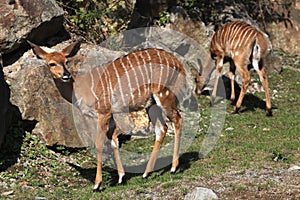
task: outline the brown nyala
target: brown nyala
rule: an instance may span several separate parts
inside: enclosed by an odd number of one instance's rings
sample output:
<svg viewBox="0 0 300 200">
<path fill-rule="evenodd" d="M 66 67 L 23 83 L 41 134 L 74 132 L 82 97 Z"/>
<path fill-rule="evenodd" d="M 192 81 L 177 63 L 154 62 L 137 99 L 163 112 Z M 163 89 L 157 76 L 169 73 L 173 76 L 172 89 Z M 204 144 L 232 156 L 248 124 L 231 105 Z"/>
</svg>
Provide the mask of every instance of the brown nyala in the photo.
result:
<svg viewBox="0 0 300 200">
<path fill-rule="evenodd" d="M 150 117 L 151 121 L 154 126 L 156 136 L 154 146 L 144 173 L 142 177 L 147 177 L 154 168 L 157 157 L 168 128 L 164 120 L 160 116 L 164 113 L 169 120 L 174 124 L 175 130 L 175 141 L 171 172 L 175 172 L 179 162 L 179 153 L 180 141 L 182 118 L 179 110 L 178 105 L 183 98 L 187 85 L 186 80 L 186 71 L 183 65 L 174 55 L 163 50 L 151 48 L 144 50 L 138 50 L 115 60 L 105 66 L 97 67 L 85 73 L 74 76 L 69 72 L 67 64 L 67 58 L 78 43 L 74 43 L 59 52 L 48 53 L 38 46 L 29 42 L 35 54 L 39 57 L 45 60 L 55 81 L 63 85 L 72 85 L 68 87 L 61 88 L 70 88 L 74 90 L 75 98 L 79 98 L 86 104 L 93 105 L 98 116 L 98 125 L 95 142 L 97 157 L 97 169 L 95 181 L 94 190 L 98 190 L 102 181 L 102 153 L 105 140 L 107 136 L 109 122 L 112 118 L 116 125 L 111 138 L 111 146 L 114 152 L 119 178 L 119 183 L 121 183 L 125 172 L 120 159 L 118 135 L 123 126 L 119 120 L 114 120 L 115 116 L 119 113 L 129 112 L 139 110 L 155 104 L 158 109 L 154 110 L 160 113 L 154 113 L 155 117 Z M 64 95 L 65 93 L 61 92 L 64 97 L 70 101 L 69 95 Z"/>
<path fill-rule="evenodd" d="M 234 65 L 230 65 L 229 77 L 231 80 L 231 95 L 230 97 L 232 104 L 235 99 L 234 82 L 235 70 L 237 70 L 241 76 L 242 80 L 241 92 L 232 113 L 237 113 L 241 106 L 246 91 L 251 80 L 249 71 L 248 70 L 248 64 L 251 63 L 253 67 L 258 74 L 263 85 L 266 97 L 266 116 L 272 116 L 271 105 L 268 83 L 268 78 L 263 65 L 263 59 L 267 54 L 271 47 L 269 39 L 267 35 L 261 31 L 245 22 L 241 21 L 234 21 L 226 24 L 215 32 L 212 39 L 210 49 L 211 56 L 216 62 L 215 82 L 211 98 L 212 105 L 216 97 L 217 86 L 219 77 L 220 77 L 225 56 L 232 59 Z"/>
</svg>

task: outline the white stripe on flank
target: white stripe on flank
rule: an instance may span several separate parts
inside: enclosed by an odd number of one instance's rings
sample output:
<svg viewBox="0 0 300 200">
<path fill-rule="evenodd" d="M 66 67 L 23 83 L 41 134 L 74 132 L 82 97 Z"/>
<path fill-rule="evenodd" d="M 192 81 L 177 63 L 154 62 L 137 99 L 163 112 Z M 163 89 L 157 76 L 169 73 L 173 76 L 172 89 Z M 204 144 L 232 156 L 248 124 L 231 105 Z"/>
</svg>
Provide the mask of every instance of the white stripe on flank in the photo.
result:
<svg viewBox="0 0 300 200">
<path fill-rule="evenodd" d="M 128 86 L 130 90 L 130 95 L 132 100 L 133 106 L 135 104 L 134 101 L 134 97 L 132 89 L 130 77 L 126 68 L 122 60 L 124 59 L 122 57 L 120 60 L 121 65 L 123 68 L 127 77 L 128 85 Z"/>
<path fill-rule="evenodd" d="M 152 78 L 152 73 L 153 75 L 152 70 L 152 68 L 151 57 L 149 53 L 148 54 L 148 50 L 145 51 L 148 57 L 149 61 L 149 67 L 145 65 L 144 66 L 147 74 L 148 80 L 147 85 L 148 83 L 148 92 L 151 93 L 152 91 L 151 87 L 152 83 L 151 84 L 152 80 L 151 82 Z M 147 69 L 148 68 L 150 69 L 149 74 Z"/>
<path fill-rule="evenodd" d="M 219 39 L 221 47 L 225 47 L 224 46 L 222 38 L 224 30 L 224 26 L 223 28 L 221 28 Z"/>
<path fill-rule="evenodd" d="M 172 57 L 172 66 L 174 67 L 171 67 L 172 73 L 172 74 L 169 79 L 171 79 L 172 80 L 175 72 L 176 70 L 176 65 L 174 60 Z"/>
<path fill-rule="evenodd" d="M 235 24 L 232 24 L 228 27 L 231 27 L 230 34 L 228 36 L 228 46 L 229 44 L 231 48 L 231 44 L 233 39 L 233 34 L 234 34 L 237 23 L 233 23 Z"/>
<path fill-rule="evenodd" d="M 107 95 L 108 91 L 106 87 L 105 89 L 104 82 L 104 81 L 106 82 L 107 80 L 105 72 L 106 71 L 106 67 L 104 67 L 103 69 L 102 67 L 102 72 L 100 77 L 104 77 L 102 78 L 104 79 L 100 79 L 100 80 L 102 87 L 102 91 L 103 95 L 101 95 L 103 99 L 104 97 L 104 106 L 106 106 L 107 102 L 106 96 L 107 98 L 108 94 Z M 103 73 L 103 76 L 102 75 Z"/>
<path fill-rule="evenodd" d="M 142 63 L 141 69 L 144 69 L 144 71 L 142 71 L 143 74 L 146 73 L 146 78 L 144 79 L 144 83 L 142 84 L 146 85 L 148 81 L 147 81 L 150 77 L 149 78 L 148 67 L 146 66 L 146 62 L 145 60 L 142 52 L 140 52 L 142 60 L 143 60 L 143 65 Z M 149 88 L 147 89 L 144 85 L 144 94 L 147 94 L 149 92 L 150 94 Z"/>
<path fill-rule="evenodd" d="M 95 83 L 94 78 L 92 72 L 92 70 L 89 71 L 89 72 L 91 79 L 91 89 L 90 87 L 91 92 L 96 99 L 98 103 L 99 99 L 96 94 L 95 92 L 95 88 L 94 87 L 95 84 L 94 81 Z"/>
<path fill-rule="evenodd" d="M 105 90 L 102 78 L 101 77 L 102 73 L 99 72 L 100 67 L 97 67 L 97 71 L 99 78 L 102 89 L 102 92 L 105 93 Z M 106 100 L 105 95 L 101 95 L 103 98 L 104 96 L 104 103 L 106 106 Z M 98 107 L 100 110 L 100 103 L 98 100 Z"/>
<path fill-rule="evenodd" d="M 112 83 L 110 77 L 111 77 L 108 71 L 109 70 L 105 70 L 104 72 L 106 77 L 106 79 L 109 83 L 109 89 L 110 93 L 109 98 L 110 96 L 109 102 L 111 102 L 113 94 L 113 90 Z"/>
<path fill-rule="evenodd" d="M 252 28 L 248 26 L 246 27 L 245 27 L 242 29 L 240 34 L 239 35 L 238 41 L 236 43 L 234 48 L 233 49 L 239 48 L 244 42 L 245 41 L 244 38 L 251 29 Z M 247 43 L 246 44 L 247 46 Z"/>
<path fill-rule="evenodd" d="M 233 26 L 227 26 L 225 36 L 224 37 L 226 47 L 227 45 L 228 41 L 228 37 L 230 36 L 231 27 Z"/>
<path fill-rule="evenodd" d="M 257 34 L 257 31 L 253 29 L 252 28 L 250 33 L 247 38 L 245 39 L 245 44 L 248 44 L 248 41 L 250 38 L 255 38 Z M 254 34 L 254 35 L 253 34 Z M 252 35 L 253 35 L 253 36 Z"/>
<path fill-rule="evenodd" d="M 237 50 L 235 49 L 240 45 L 240 41 L 242 38 L 243 33 L 244 35 L 244 28 L 242 28 L 237 35 L 237 39 L 235 43 L 234 47 L 232 47 L 233 50 Z"/>
<path fill-rule="evenodd" d="M 161 85 L 161 81 L 163 69 L 164 65 L 163 67 L 162 60 L 160 54 L 160 52 L 156 49 L 155 49 L 159 58 L 159 61 L 160 65 L 159 63 L 160 68 L 160 72 L 158 84 L 159 88 Z"/>
<path fill-rule="evenodd" d="M 141 56 L 142 63 L 140 63 L 140 65 L 141 72 L 143 75 L 144 80 L 142 81 L 144 81 L 143 85 L 144 85 L 148 84 L 147 83 L 147 79 L 148 79 L 147 75 L 149 74 L 144 74 L 148 72 L 144 70 L 145 62 L 142 52 L 141 51 L 139 55 Z M 144 87 L 144 94 L 147 94 L 147 91 L 145 86 Z M 137 59 L 139 58 L 137 55 Z M 140 62 L 140 60 L 138 61 Z"/>
<path fill-rule="evenodd" d="M 235 30 L 234 35 L 232 41 L 230 45 L 231 45 L 232 48 L 235 41 L 235 38 L 240 35 L 240 30 L 242 27 L 240 24 L 238 28 L 237 26 L 236 32 Z M 234 50 L 234 49 L 233 48 L 233 50 Z"/>
<path fill-rule="evenodd" d="M 117 78 L 118 84 L 119 87 L 117 91 L 120 92 L 121 97 L 123 105 L 126 106 L 126 103 L 124 97 L 123 90 L 121 82 L 120 76 L 114 62 L 112 64 Z"/>
<path fill-rule="evenodd" d="M 169 77 L 169 70 L 170 66 L 169 61 L 167 57 L 165 57 L 167 67 L 167 71 L 166 76 L 164 76 L 165 83 L 163 84 L 166 84 Z"/>
<path fill-rule="evenodd" d="M 136 66 L 133 66 L 130 59 L 129 60 L 129 56 L 125 57 L 127 58 L 127 62 L 128 61 L 131 68 L 132 71 L 133 69 L 134 76 L 136 83 L 135 87 L 136 87 L 137 87 L 138 91 L 138 95 L 140 98 L 141 94 L 139 84 L 136 72 L 135 70 Z M 135 89 L 137 89 L 135 88 L 133 88 Z"/>
<path fill-rule="evenodd" d="M 138 84 L 143 84 L 141 85 L 142 87 L 145 83 L 145 79 L 143 71 L 141 70 L 142 68 L 140 67 L 142 67 L 139 60 L 138 59 L 137 55 L 136 55 L 134 51 L 133 56 L 135 57 L 137 64 L 136 68 L 137 66 L 141 75 L 142 79 L 143 82 Z M 145 93 L 145 90 L 144 91 Z"/>
</svg>

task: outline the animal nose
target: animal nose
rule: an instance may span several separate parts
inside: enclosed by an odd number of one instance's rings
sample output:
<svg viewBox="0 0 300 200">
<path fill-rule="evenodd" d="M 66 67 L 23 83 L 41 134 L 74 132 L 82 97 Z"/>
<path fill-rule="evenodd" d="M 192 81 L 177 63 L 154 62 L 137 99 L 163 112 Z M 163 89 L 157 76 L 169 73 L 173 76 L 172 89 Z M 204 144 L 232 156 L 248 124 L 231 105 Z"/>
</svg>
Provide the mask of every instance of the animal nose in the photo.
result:
<svg viewBox="0 0 300 200">
<path fill-rule="evenodd" d="M 71 74 L 66 70 L 64 70 L 62 78 L 63 81 L 69 81 L 71 77 Z"/>
</svg>

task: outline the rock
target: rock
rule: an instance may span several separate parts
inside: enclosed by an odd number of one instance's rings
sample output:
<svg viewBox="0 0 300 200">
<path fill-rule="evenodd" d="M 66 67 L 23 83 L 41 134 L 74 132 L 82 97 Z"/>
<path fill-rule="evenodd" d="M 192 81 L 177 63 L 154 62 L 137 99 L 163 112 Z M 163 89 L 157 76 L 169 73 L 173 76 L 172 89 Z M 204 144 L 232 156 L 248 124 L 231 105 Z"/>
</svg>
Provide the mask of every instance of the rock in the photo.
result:
<svg viewBox="0 0 300 200">
<path fill-rule="evenodd" d="M 193 191 L 185 196 L 184 200 L 211 200 L 218 199 L 217 195 L 210 189 L 205 188 L 201 187 L 196 187 Z"/>
<path fill-rule="evenodd" d="M 39 43 L 58 33 L 62 29 L 63 17 L 64 12 L 57 4 L 54 0 L 26 0 L 12 1 L 6 0 L 5 3 L 1 3 L 0 6 L 1 13 L 0 14 L 0 51 L 2 54 L 6 54 L 15 50 L 20 47 L 21 43 L 25 43 L 25 39 L 29 39 L 35 42 Z"/>
<path fill-rule="evenodd" d="M 199 84 L 199 88 L 203 89 L 203 86 L 209 82 L 211 75 L 215 68 L 215 64 L 210 55 L 209 50 L 210 45 L 210 41 L 215 31 L 210 27 L 206 26 L 203 22 L 198 20 L 196 21 L 192 20 L 183 8 L 179 6 L 170 9 L 170 22 L 165 26 L 170 29 L 178 32 L 182 34 L 187 38 L 188 43 L 192 44 L 191 48 L 186 52 L 184 56 L 186 60 L 188 60 L 190 65 L 199 72 L 200 76 Z M 183 45 L 179 46 L 177 50 L 181 55 L 180 51 L 188 47 Z"/>
<path fill-rule="evenodd" d="M 22 114 L 22 120 L 35 120 L 38 122 L 32 133 L 39 135 L 42 140 L 48 145 L 59 144 L 74 147 L 78 147 L 82 146 L 79 138 L 73 128 L 74 127 L 72 115 L 72 106 L 65 101 L 61 96 L 54 83 L 44 63 L 40 60 L 30 58 L 22 60 L 22 63 L 17 63 L 14 65 L 5 68 L 7 78 L 11 81 L 11 102 L 19 108 Z M 17 68 L 13 69 L 16 65 L 17 65 Z"/>
<path fill-rule="evenodd" d="M 273 20 L 269 23 L 266 24 L 266 28 L 270 35 L 271 40 L 273 45 L 273 49 L 281 49 L 286 52 L 291 54 L 300 55 L 300 39 L 299 41 L 300 35 L 300 2 L 295 0 L 295 4 L 290 4 L 294 6 L 289 7 L 283 3 L 278 5 L 274 7 L 274 11 L 278 13 L 278 20 Z"/>
<path fill-rule="evenodd" d="M 290 172 L 293 171 L 300 171 L 300 166 L 295 165 L 291 167 L 287 170 Z"/>
<path fill-rule="evenodd" d="M 35 197 L 35 200 L 48 200 L 48 198 L 44 197 Z"/>
</svg>

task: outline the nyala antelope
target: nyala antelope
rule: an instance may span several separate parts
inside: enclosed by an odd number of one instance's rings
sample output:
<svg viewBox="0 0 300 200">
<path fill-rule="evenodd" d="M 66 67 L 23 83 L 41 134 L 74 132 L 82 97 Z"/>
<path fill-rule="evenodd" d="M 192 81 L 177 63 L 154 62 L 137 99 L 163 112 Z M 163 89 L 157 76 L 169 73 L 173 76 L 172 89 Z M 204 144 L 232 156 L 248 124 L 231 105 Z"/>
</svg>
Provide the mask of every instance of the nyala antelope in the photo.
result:
<svg viewBox="0 0 300 200">
<path fill-rule="evenodd" d="M 159 116 L 163 114 L 174 124 L 175 140 L 171 172 L 175 172 L 179 162 L 179 153 L 182 119 L 178 106 L 186 87 L 186 72 L 184 67 L 180 61 L 173 55 L 162 50 L 151 48 L 144 50 L 139 50 L 128 54 L 104 66 L 97 67 L 83 74 L 79 74 L 75 77 L 68 69 L 67 62 L 67 58 L 73 50 L 77 43 L 71 44 L 61 51 L 49 53 L 33 43 L 28 42 L 37 56 L 45 60 L 54 79 L 62 84 L 72 84 L 72 87 L 66 87 L 74 90 L 76 99 L 76 87 L 80 87 L 80 92 L 85 93 L 82 96 L 85 103 L 92 105 L 97 113 L 98 121 L 97 132 L 95 142 L 97 157 L 97 169 L 94 188 L 94 192 L 98 190 L 102 181 L 102 155 L 104 142 L 107 136 L 109 121 L 113 119 L 116 127 L 113 131 L 111 139 L 111 146 L 113 150 L 119 177 L 119 183 L 121 183 L 125 172 L 121 162 L 119 150 L 118 133 L 123 130 L 119 120 L 115 120 L 114 117 L 120 113 L 128 111 L 136 111 L 155 104 L 156 107 L 154 115 Z M 148 114 L 154 127 L 156 137 L 153 149 L 144 173 L 142 177 L 147 177 L 154 168 L 157 157 L 168 128 L 164 120 L 160 117 L 151 117 L 151 113 Z M 70 95 L 63 95 L 65 98 Z"/>
<path fill-rule="evenodd" d="M 242 78 L 241 92 L 232 113 L 237 113 L 240 108 L 246 91 L 251 80 L 248 69 L 248 65 L 250 62 L 259 76 L 264 88 L 266 99 L 266 116 L 272 116 L 270 97 L 268 83 L 268 78 L 263 65 L 263 59 L 266 55 L 271 47 L 270 46 L 269 39 L 267 35 L 261 31 L 243 21 L 234 21 L 226 24 L 215 32 L 212 39 L 210 49 L 211 56 L 216 62 L 216 69 L 214 86 L 211 98 L 212 105 L 216 97 L 217 86 L 219 77 L 220 77 L 223 64 L 225 57 L 230 57 L 235 65 L 230 65 L 229 77 L 231 80 L 231 95 L 230 97 L 232 104 L 235 99 L 234 83 L 235 69 L 237 69 Z"/>
</svg>

